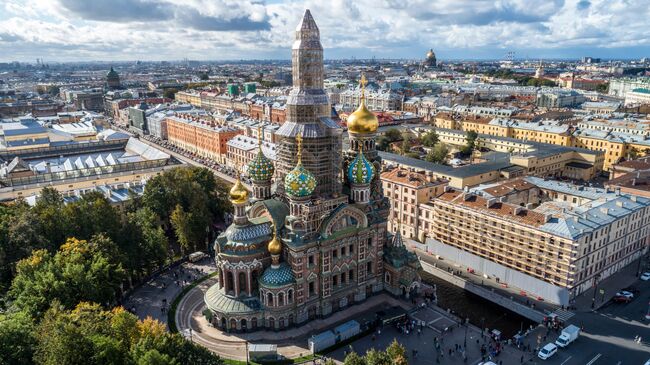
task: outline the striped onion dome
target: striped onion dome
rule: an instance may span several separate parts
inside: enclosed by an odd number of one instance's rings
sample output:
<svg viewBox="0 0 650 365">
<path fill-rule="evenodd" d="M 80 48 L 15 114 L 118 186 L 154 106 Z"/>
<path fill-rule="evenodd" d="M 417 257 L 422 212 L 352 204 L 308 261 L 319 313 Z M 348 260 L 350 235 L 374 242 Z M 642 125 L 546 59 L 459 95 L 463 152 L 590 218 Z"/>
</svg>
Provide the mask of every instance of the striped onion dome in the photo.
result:
<svg viewBox="0 0 650 365">
<path fill-rule="evenodd" d="M 348 168 L 348 178 L 351 183 L 359 185 L 365 184 L 369 184 L 372 180 L 375 172 L 373 164 L 366 159 L 361 150 L 360 150 L 354 160 L 350 164 Z"/>
</svg>

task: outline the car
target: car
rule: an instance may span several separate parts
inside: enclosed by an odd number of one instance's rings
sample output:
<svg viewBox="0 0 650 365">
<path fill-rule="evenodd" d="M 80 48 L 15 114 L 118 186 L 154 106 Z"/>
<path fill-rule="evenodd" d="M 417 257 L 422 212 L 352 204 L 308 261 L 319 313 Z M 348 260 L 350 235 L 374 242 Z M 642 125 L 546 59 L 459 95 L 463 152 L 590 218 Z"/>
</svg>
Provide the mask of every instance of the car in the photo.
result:
<svg viewBox="0 0 650 365">
<path fill-rule="evenodd" d="M 642 281 L 646 281 L 650 280 L 650 272 L 647 272 L 643 273 L 640 277 L 640 278 Z"/>
<path fill-rule="evenodd" d="M 624 290 L 620 291 L 615 294 L 615 297 L 625 297 L 630 299 L 630 300 L 634 298 L 634 294 L 632 292 Z"/>
<path fill-rule="evenodd" d="M 616 303 L 628 303 L 632 301 L 632 298 L 624 296 L 616 296 L 612 298 L 612 301 Z"/>
<path fill-rule="evenodd" d="M 538 357 L 543 360 L 545 360 L 551 357 L 557 353 L 558 347 L 553 343 L 547 343 L 538 353 Z"/>
<path fill-rule="evenodd" d="M 629 292 L 633 294 L 634 295 L 636 295 L 640 293 L 640 290 L 637 288 L 633 286 L 630 286 L 625 288 L 621 291 Z"/>
</svg>

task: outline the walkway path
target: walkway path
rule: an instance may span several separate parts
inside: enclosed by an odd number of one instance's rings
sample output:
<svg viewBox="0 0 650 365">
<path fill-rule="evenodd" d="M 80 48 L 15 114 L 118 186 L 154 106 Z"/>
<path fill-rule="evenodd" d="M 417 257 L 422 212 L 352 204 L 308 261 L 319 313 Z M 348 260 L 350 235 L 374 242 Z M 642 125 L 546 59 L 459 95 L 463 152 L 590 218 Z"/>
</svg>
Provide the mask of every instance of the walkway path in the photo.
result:
<svg viewBox="0 0 650 365">
<path fill-rule="evenodd" d="M 167 310 L 176 296 L 182 291 L 185 286 L 190 284 L 197 279 L 216 270 L 212 259 L 207 258 L 199 262 L 195 263 L 187 262 L 177 267 L 167 270 L 149 281 L 133 291 L 131 295 L 125 299 L 122 305 L 127 309 L 133 311 L 139 318 L 143 319 L 150 317 L 158 320 L 163 323 L 167 323 Z"/>
<path fill-rule="evenodd" d="M 412 308 L 412 304 L 397 299 L 386 294 L 381 294 L 370 297 L 364 302 L 339 311 L 324 319 L 317 319 L 309 322 L 304 325 L 280 331 L 259 331 L 248 333 L 228 333 L 213 327 L 205 318 L 202 313 L 205 306 L 203 299 L 205 291 L 212 285 L 216 283 L 217 278 L 211 278 L 191 290 L 179 303 L 176 313 L 176 322 L 179 330 L 192 340 L 202 345 L 220 355 L 227 358 L 242 360 L 246 360 L 246 342 L 278 344 L 278 353 L 288 358 L 294 358 L 310 354 L 307 344 L 307 340 L 310 336 L 334 327 L 339 324 L 369 313 L 374 313 L 387 307 L 400 306 L 407 310 Z"/>
</svg>

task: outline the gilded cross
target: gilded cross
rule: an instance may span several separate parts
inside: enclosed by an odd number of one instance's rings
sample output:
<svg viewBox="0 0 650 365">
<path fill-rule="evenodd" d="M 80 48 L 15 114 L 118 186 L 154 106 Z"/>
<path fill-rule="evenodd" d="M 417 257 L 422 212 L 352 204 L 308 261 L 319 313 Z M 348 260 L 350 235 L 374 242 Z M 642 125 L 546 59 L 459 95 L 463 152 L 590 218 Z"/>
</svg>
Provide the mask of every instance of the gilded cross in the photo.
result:
<svg viewBox="0 0 650 365">
<path fill-rule="evenodd" d="M 365 97 L 365 86 L 366 86 L 368 82 L 365 76 L 365 73 L 362 72 L 361 74 L 360 83 L 359 81 L 361 88 L 361 94 L 362 98 Z"/>
<path fill-rule="evenodd" d="M 302 133 L 298 133 L 296 137 L 297 147 L 297 152 L 298 164 L 302 163 L 301 162 L 302 152 L 302 142 L 303 138 L 302 137 Z"/>
</svg>

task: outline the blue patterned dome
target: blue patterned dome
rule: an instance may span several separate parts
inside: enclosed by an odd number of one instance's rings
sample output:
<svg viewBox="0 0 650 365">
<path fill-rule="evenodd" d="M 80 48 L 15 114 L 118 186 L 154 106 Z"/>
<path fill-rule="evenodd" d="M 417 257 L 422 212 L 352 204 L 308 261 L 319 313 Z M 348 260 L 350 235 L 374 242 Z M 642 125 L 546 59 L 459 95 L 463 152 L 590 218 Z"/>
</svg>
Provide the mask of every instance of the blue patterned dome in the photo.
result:
<svg viewBox="0 0 650 365">
<path fill-rule="evenodd" d="M 371 162 L 368 161 L 363 154 L 364 153 L 360 150 L 357 155 L 355 159 L 350 163 L 348 170 L 348 178 L 351 183 L 360 185 L 363 184 L 368 184 L 372 181 L 374 174 L 374 167 Z"/>
<path fill-rule="evenodd" d="M 290 195 L 296 197 L 305 197 L 311 195 L 316 187 L 316 181 L 314 175 L 302 166 L 300 161 L 297 166 L 285 176 L 284 183 L 286 192 Z"/>
<path fill-rule="evenodd" d="M 262 275 L 259 280 L 261 285 L 267 287 L 279 287 L 294 283 L 295 281 L 294 275 L 289 265 L 283 262 L 278 265 L 273 265 L 267 268 Z"/>
<path fill-rule="evenodd" d="M 248 167 L 248 173 L 253 181 L 269 181 L 272 179 L 274 172 L 274 166 L 271 160 L 265 156 L 260 148 L 255 158 L 249 162 Z"/>
</svg>

